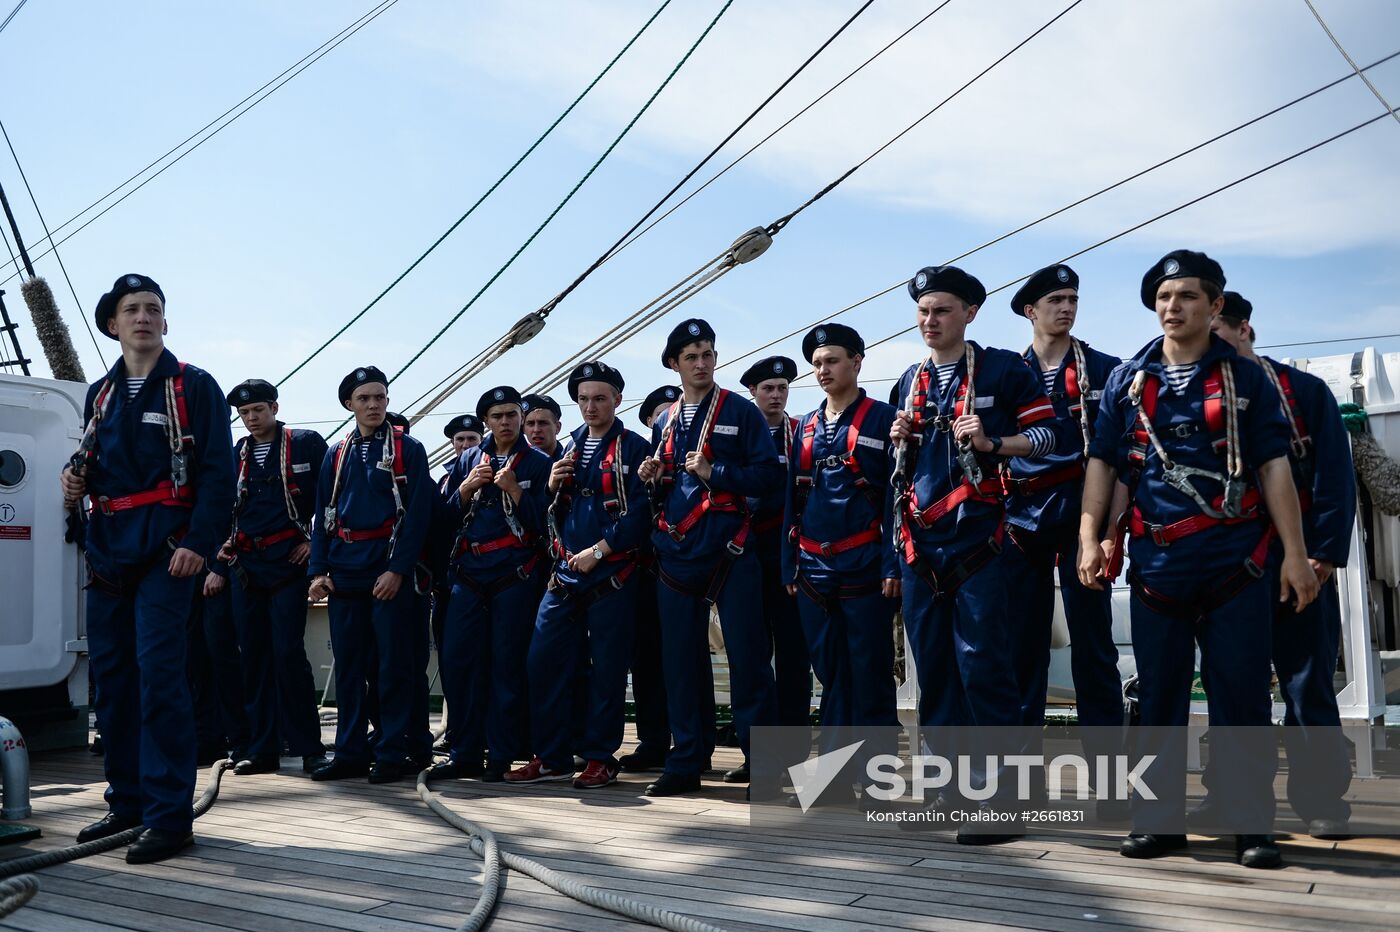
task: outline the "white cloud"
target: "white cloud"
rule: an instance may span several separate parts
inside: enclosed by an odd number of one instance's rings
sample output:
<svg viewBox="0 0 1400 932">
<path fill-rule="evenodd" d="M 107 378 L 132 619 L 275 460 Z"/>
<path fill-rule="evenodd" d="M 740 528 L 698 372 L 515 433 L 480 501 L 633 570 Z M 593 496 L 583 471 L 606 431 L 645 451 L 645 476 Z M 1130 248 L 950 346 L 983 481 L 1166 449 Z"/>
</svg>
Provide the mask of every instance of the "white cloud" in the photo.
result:
<svg viewBox="0 0 1400 932">
<path fill-rule="evenodd" d="M 1008 226 L 1055 208 L 1347 72 L 1304 6 L 1261 0 L 1227 4 L 1202 0 L 1120 3 L 1088 0 L 851 178 L 840 193 L 877 204 Z M 956 0 L 855 79 L 753 155 L 745 165 L 797 201 L 858 161 L 1057 12 L 1060 5 L 1029 0 L 991 4 Z M 1400 197 L 1400 133 L 1383 123 L 1233 191 L 1213 205 L 1206 229 L 1192 213 L 1193 241 L 1239 253 L 1307 255 L 1360 245 L 1400 241 L 1400 221 L 1391 207 Z M 633 133 L 665 152 L 703 153 L 850 14 L 853 4 L 786 2 L 758 5 L 739 0 Z M 462 69 L 551 96 L 575 93 L 642 22 L 644 5 L 593 1 L 476 8 L 454 29 L 425 21 L 408 29 L 408 39 L 455 58 Z M 1378 104 L 1355 80 L 1057 221 L 1057 229 L 1084 236 L 1122 228 L 1238 177 L 1375 114 Z M 717 3 L 670 7 L 564 129 L 589 140 L 610 138 L 718 8 Z M 880 3 L 873 7 L 731 147 L 736 155 L 929 10 L 929 3 Z M 1394 22 L 1396 9 L 1375 1 L 1326 12 L 1362 62 L 1393 52 L 1376 20 Z M 1167 221 L 1143 234 L 1153 242 L 1174 244 L 1181 226 Z M 1395 64 L 1371 75 L 1382 86 L 1400 73 Z M 631 146 L 618 156 L 648 161 L 656 156 Z"/>
</svg>

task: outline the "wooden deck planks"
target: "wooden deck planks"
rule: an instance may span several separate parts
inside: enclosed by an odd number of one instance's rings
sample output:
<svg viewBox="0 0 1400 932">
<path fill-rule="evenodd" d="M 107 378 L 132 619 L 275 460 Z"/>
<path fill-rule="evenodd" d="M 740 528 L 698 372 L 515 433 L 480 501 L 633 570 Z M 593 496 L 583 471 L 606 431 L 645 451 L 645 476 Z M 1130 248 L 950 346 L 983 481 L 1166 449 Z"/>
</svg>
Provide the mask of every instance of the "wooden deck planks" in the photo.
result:
<svg viewBox="0 0 1400 932">
<path fill-rule="evenodd" d="M 582 795 L 566 785 L 496 787 L 461 781 L 441 788 L 449 806 L 498 833 L 504 845 L 587 882 L 731 928 L 815 930 L 1021 928 L 1058 932 L 1086 927 L 1190 932 L 1197 927 L 1306 930 L 1341 924 L 1360 930 L 1400 929 L 1400 845 L 1392 838 L 1351 842 L 1283 841 L 1287 868 L 1274 872 L 1249 871 L 1233 863 L 1230 841 L 1194 840 L 1190 855 L 1142 863 L 1119 858 L 1116 834 L 1044 835 L 992 849 L 958 847 L 945 832 L 860 837 L 750 831 L 741 788 L 716 784 L 701 796 L 660 800 L 639 798 L 648 776 L 629 776 L 618 786 Z M 159 866 L 129 867 L 118 852 L 42 872 L 40 896 L 0 927 L 31 930 L 124 928 L 174 932 L 197 928 L 395 931 L 454 928 L 480 893 L 481 866 L 458 834 L 423 807 L 410 785 L 371 786 L 361 781 L 317 785 L 291 767 L 278 775 L 224 778 L 221 800 L 196 826 L 199 843 L 190 855 Z M 0 858 L 68 844 L 78 828 L 103 814 L 101 761 L 81 752 L 37 756 L 33 763 L 35 819 L 46 836 L 22 851 L 0 849 Z M 511 873 L 493 927 L 511 932 L 566 928 L 584 932 L 642 927 L 563 897 L 531 878 Z M 721 749 L 716 765 L 737 764 L 733 749 Z"/>
</svg>

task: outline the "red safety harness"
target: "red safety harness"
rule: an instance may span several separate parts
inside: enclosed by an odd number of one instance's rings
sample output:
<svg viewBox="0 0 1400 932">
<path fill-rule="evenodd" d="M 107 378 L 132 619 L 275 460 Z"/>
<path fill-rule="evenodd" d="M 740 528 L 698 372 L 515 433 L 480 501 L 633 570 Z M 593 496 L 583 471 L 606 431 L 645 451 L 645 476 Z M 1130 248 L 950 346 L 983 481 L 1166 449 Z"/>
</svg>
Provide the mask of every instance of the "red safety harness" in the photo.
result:
<svg viewBox="0 0 1400 932">
<path fill-rule="evenodd" d="M 393 489 L 396 507 L 395 514 L 378 527 L 360 530 L 345 528 L 339 522 L 336 515 L 341 472 L 355 434 L 353 430 L 342 440 L 337 450 L 334 465 L 332 495 L 326 509 L 326 525 L 327 533 L 349 543 L 375 539 L 393 538 L 404 511 L 402 504 L 402 489 L 406 488 L 407 476 L 403 453 L 403 432 L 401 427 L 391 426 Z"/>
<path fill-rule="evenodd" d="M 193 508 L 195 496 L 194 490 L 188 483 L 189 456 L 195 445 L 185 394 L 184 376 L 186 364 L 180 361 L 177 374 L 167 378 L 167 418 L 176 421 L 173 431 L 167 423 L 168 434 L 171 438 L 172 468 L 171 479 L 161 481 L 149 489 L 121 496 L 97 496 L 92 501 L 92 509 L 108 516 L 119 512 L 152 505 Z M 113 380 L 106 379 L 94 400 L 93 414 L 85 432 L 85 440 L 72 462 L 85 468 L 96 458 L 96 430 L 114 391 Z"/>
<path fill-rule="evenodd" d="M 917 552 L 910 522 L 926 530 L 969 500 L 1001 506 L 1002 486 L 996 477 L 973 485 L 965 473 L 961 483 L 947 495 L 926 506 L 919 505 L 916 489 L 910 484 L 902 507 L 907 520 L 900 523 L 901 546 L 906 563 L 932 590 L 936 599 L 952 595 L 960 585 L 988 563 L 1000 552 L 1004 534 L 1004 524 L 1000 522 L 992 536 L 941 576 L 935 573 L 931 564 Z M 920 433 L 928 427 L 950 431 L 953 423 L 967 408 L 969 378 L 963 377 L 955 397 L 953 414 L 926 419 L 923 414 L 927 400 L 931 376 L 927 365 L 922 365 L 917 373 L 912 386 L 911 403 L 914 433 Z"/>
<path fill-rule="evenodd" d="M 1124 536 L 1148 537 L 1161 548 L 1213 527 L 1236 525 L 1266 520 L 1262 536 L 1241 567 L 1208 589 L 1205 598 L 1185 601 L 1160 594 L 1136 579 L 1129 578 L 1136 595 L 1156 612 L 1194 621 L 1228 602 L 1255 579 L 1263 577 L 1268 551 L 1276 530 L 1262 509 L 1262 496 L 1253 484 L 1245 488 L 1236 505 L 1227 508 L 1225 491 L 1208 503 L 1211 509 L 1166 525 L 1149 523 L 1134 500 L 1150 450 L 1156 446 L 1155 414 L 1162 380 L 1144 372 L 1140 396 L 1136 401 L 1128 394 L 1137 412 L 1129 455 L 1129 505 L 1118 525 L 1113 557 L 1105 573 L 1110 582 L 1118 577 L 1124 560 Z M 1229 361 L 1221 359 L 1205 375 L 1203 417 L 1213 451 L 1227 457 L 1231 441 L 1228 420 L 1225 368 Z M 1199 429 L 1197 424 L 1182 423 L 1166 432 L 1183 440 Z M 1205 508 L 1207 504 L 1198 492 L 1190 491 L 1188 478 L 1170 484 L 1196 499 Z M 1180 468 L 1165 462 L 1164 470 Z M 1224 474 L 1210 474 L 1225 482 Z"/>
<path fill-rule="evenodd" d="M 1028 496 L 1065 483 L 1081 481 L 1085 474 L 1085 464 L 1082 459 L 1046 472 L 1027 477 L 1013 477 L 1007 468 L 1002 474 L 1002 485 L 1006 495 Z M 1086 455 L 1090 427 L 1088 419 L 1084 417 L 1084 407 L 1087 403 L 1080 383 L 1087 382 L 1079 377 L 1079 361 L 1083 352 L 1076 342 L 1075 351 L 1066 362 L 1064 368 L 1065 390 L 1061 396 L 1069 402 L 1069 414 L 1080 423 L 1084 433 Z M 1061 393 L 1052 391 L 1050 398 L 1052 402 L 1059 400 Z"/>
<path fill-rule="evenodd" d="M 517 534 L 513 532 L 491 540 L 475 542 L 468 538 L 467 533 L 475 513 L 475 501 L 466 514 L 452 554 L 453 560 L 467 552 L 475 556 L 479 556 L 506 549 L 527 549 L 534 546 L 537 540 L 535 535 L 527 533 Z M 514 471 L 526 454 L 526 451 L 519 451 L 503 466 L 503 471 Z M 480 495 L 488 488 L 484 486 L 475 494 Z"/>
<path fill-rule="evenodd" d="M 233 549 L 244 552 L 265 550 L 284 541 L 294 539 L 307 540 L 307 532 L 299 519 L 293 499 L 302 493 L 294 477 L 291 457 L 292 429 L 284 426 L 280 436 L 281 447 L 274 451 L 282 462 L 281 475 L 288 516 L 292 526 L 268 535 L 257 536 L 249 535 L 238 529 L 238 520 L 246 503 L 250 451 L 253 441 L 251 437 L 245 439 L 240 449 L 236 499 L 234 508 L 233 531 L 229 543 Z"/>
<path fill-rule="evenodd" d="M 847 450 L 844 458 L 833 454 L 818 462 L 814 454 L 815 436 L 821 411 L 813 412 L 804 422 L 798 453 L 798 473 L 795 480 L 795 501 L 794 520 L 788 536 L 806 553 L 827 556 L 843 553 L 878 541 L 882 538 L 881 519 L 883 500 L 878 491 L 863 474 L 856 453 L 864 421 L 874 406 L 874 402 L 868 395 L 860 401 L 847 428 Z M 819 465 L 834 469 L 843 466 L 851 473 L 854 485 L 866 496 L 877 515 L 865 529 L 834 541 L 819 541 L 801 534 L 802 518 L 815 480 L 815 468 Z"/>
<path fill-rule="evenodd" d="M 727 491 L 707 490 L 698 502 L 681 520 L 673 524 L 667 520 L 663 505 L 658 511 L 656 521 L 657 527 L 677 542 L 682 542 L 689 533 L 709 511 L 739 513 L 744 517 L 736 536 L 726 545 L 734 554 L 741 553 L 751 530 L 751 523 L 746 501 L 743 497 Z M 728 390 L 718 389 L 700 439 L 700 451 L 707 460 L 714 461 L 711 441 L 720 412 L 730 394 Z M 662 465 L 661 483 L 666 487 L 675 483 L 675 431 L 672 427 L 667 432 L 660 453 Z M 680 411 L 681 399 L 677 399 L 671 406 L 668 417 L 673 424 Z"/>
</svg>

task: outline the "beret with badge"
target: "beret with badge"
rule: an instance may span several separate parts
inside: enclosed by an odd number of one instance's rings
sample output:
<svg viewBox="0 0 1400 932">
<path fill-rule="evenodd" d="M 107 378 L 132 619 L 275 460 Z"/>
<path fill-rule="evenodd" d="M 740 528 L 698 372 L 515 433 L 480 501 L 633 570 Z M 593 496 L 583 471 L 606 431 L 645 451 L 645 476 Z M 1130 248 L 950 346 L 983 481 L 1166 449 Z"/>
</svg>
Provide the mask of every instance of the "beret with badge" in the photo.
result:
<svg viewBox="0 0 1400 932">
<path fill-rule="evenodd" d="M 701 341 L 709 341 L 713 346 L 716 335 L 712 327 L 703 319 L 694 318 L 682 322 L 675 327 L 668 336 L 662 356 L 662 366 L 669 366 L 669 361 L 677 356 L 686 345 Z"/>
<path fill-rule="evenodd" d="M 578 401 L 579 387 L 583 382 L 594 381 L 605 382 L 621 393 L 625 385 L 624 379 L 620 371 L 600 361 L 589 361 L 581 364 L 574 369 L 568 380 L 568 390 L 571 400 Z"/>
<path fill-rule="evenodd" d="M 784 356 L 772 356 L 757 361 L 744 372 L 740 379 L 741 384 L 748 388 L 752 389 L 760 383 L 772 379 L 782 379 L 789 382 L 793 381 L 797 376 L 797 364 L 791 359 Z"/>
<path fill-rule="evenodd" d="M 1152 266 L 1143 277 L 1140 295 L 1143 305 L 1154 311 L 1157 289 L 1163 281 L 1192 277 L 1211 282 L 1223 291 L 1226 283 L 1226 277 L 1220 264 L 1202 252 L 1180 249 L 1168 253 Z"/>
<path fill-rule="evenodd" d="M 918 271 L 910 281 L 908 287 L 911 298 L 917 302 L 924 294 L 935 292 L 945 292 L 953 294 L 970 305 L 981 305 L 986 299 L 986 290 L 980 281 L 955 265 L 926 267 Z"/>
<path fill-rule="evenodd" d="M 1247 321 L 1251 319 L 1252 311 L 1252 303 L 1238 292 L 1232 291 L 1223 291 L 1224 306 L 1220 316 L 1228 317 L 1240 321 Z"/>
<path fill-rule="evenodd" d="M 474 414 L 463 414 L 451 419 L 444 428 L 444 434 L 449 440 L 458 433 L 465 431 L 480 434 L 485 434 L 484 423 Z"/>
<path fill-rule="evenodd" d="M 1039 270 L 1029 277 L 1011 299 L 1010 306 L 1017 316 L 1023 316 L 1025 306 L 1034 304 L 1047 295 L 1059 290 L 1071 288 L 1078 290 L 1079 278 L 1072 268 L 1063 264 L 1055 264 Z"/>
<path fill-rule="evenodd" d="M 383 371 L 374 366 L 366 366 L 357 368 L 345 376 L 339 384 L 338 397 L 343 405 L 348 402 L 356 388 L 364 384 L 377 383 L 382 384 L 387 388 L 389 380 Z"/>
<path fill-rule="evenodd" d="M 129 273 L 118 278 L 110 291 L 101 296 L 97 304 L 94 317 L 99 332 L 111 339 L 119 339 L 108 330 L 108 322 L 115 313 L 119 300 L 129 294 L 140 292 L 150 292 L 156 294 L 160 299 L 163 308 L 166 302 L 164 292 L 155 281 L 147 276 L 134 273 Z"/>
<path fill-rule="evenodd" d="M 228 404 L 235 409 L 241 406 L 264 402 L 275 402 L 278 398 L 278 390 L 273 384 L 261 379 L 249 379 L 234 387 L 226 397 Z"/>
<path fill-rule="evenodd" d="M 864 356 L 865 344 L 858 332 L 854 328 L 838 323 L 825 323 L 814 328 L 803 338 L 802 349 L 804 357 L 810 362 L 815 351 L 824 346 L 838 346 L 848 349 L 851 353 Z"/>
<path fill-rule="evenodd" d="M 638 411 L 638 419 L 645 426 L 651 413 L 660 405 L 673 403 L 681 397 L 681 391 L 678 387 L 668 385 L 657 388 L 647 395 Z"/>
<path fill-rule="evenodd" d="M 557 421 L 562 417 L 562 411 L 559 405 L 550 396 L 542 394 L 527 394 L 522 397 L 522 411 L 527 414 L 531 411 L 541 409 L 549 411 Z"/>
<path fill-rule="evenodd" d="M 523 398 L 515 388 L 508 386 L 499 386 L 484 393 L 477 402 L 476 409 L 476 415 L 484 424 L 488 411 L 495 406 L 505 404 L 513 404 L 521 407 L 523 414 Z"/>
</svg>

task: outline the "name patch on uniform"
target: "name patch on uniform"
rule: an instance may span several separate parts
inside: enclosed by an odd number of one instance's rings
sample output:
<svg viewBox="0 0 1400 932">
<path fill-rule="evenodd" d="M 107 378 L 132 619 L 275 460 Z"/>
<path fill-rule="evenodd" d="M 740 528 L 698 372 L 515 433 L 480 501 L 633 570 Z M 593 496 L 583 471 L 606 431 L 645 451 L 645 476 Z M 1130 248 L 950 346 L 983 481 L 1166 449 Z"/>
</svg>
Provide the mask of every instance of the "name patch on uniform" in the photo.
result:
<svg viewBox="0 0 1400 932">
<path fill-rule="evenodd" d="M 1085 397 L 1089 400 L 1100 400 L 1103 394 L 1102 390 L 1091 390 L 1085 393 Z"/>
<path fill-rule="evenodd" d="M 778 461 L 783 464 L 786 464 L 788 461 L 786 456 L 782 454 L 778 454 Z"/>
<path fill-rule="evenodd" d="M 142 417 L 142 423 L 155 424 L 163 426 L 168 426 L 168 420 L 166 415 L 158 412 L 145 412 Z"/>
<path fill-rule="evenodd" d="M 977 396 L 976 398 L 974 407 L 979 409 L 992 407 L 995 402 L 995 396 Z"/>
<path fill-rule="evenodd" d="M 526 489 L 530 488 L 533 480 L 525 480 L 518 481 L 518 484 L 521 489 Z"/>
<path fill-rule="evenodd" d="M 303 473 L 311 471 L 311 463 L 294 463 L 292 466 L 292 473 Z"/>
<path fill-rule="evenodd" d="M 871 448 L 883 452 L 886 448 L 886 442 L 878 438 L 862 436 L 857 437 L 857 445 Z"/>
<path fill-rule="evenodd" d="M 1250 399 L 1247 397 L 1237 397 L 1236 402 L 1237 409 L 1244 410 L 1249 406 Z"/>
<path fill-rule="evenodd" d="M 715 425 L 713 428 L 713 433 L 723 435 L 737 436 L 739 431 L 738 425 Z"/>
</svg>

